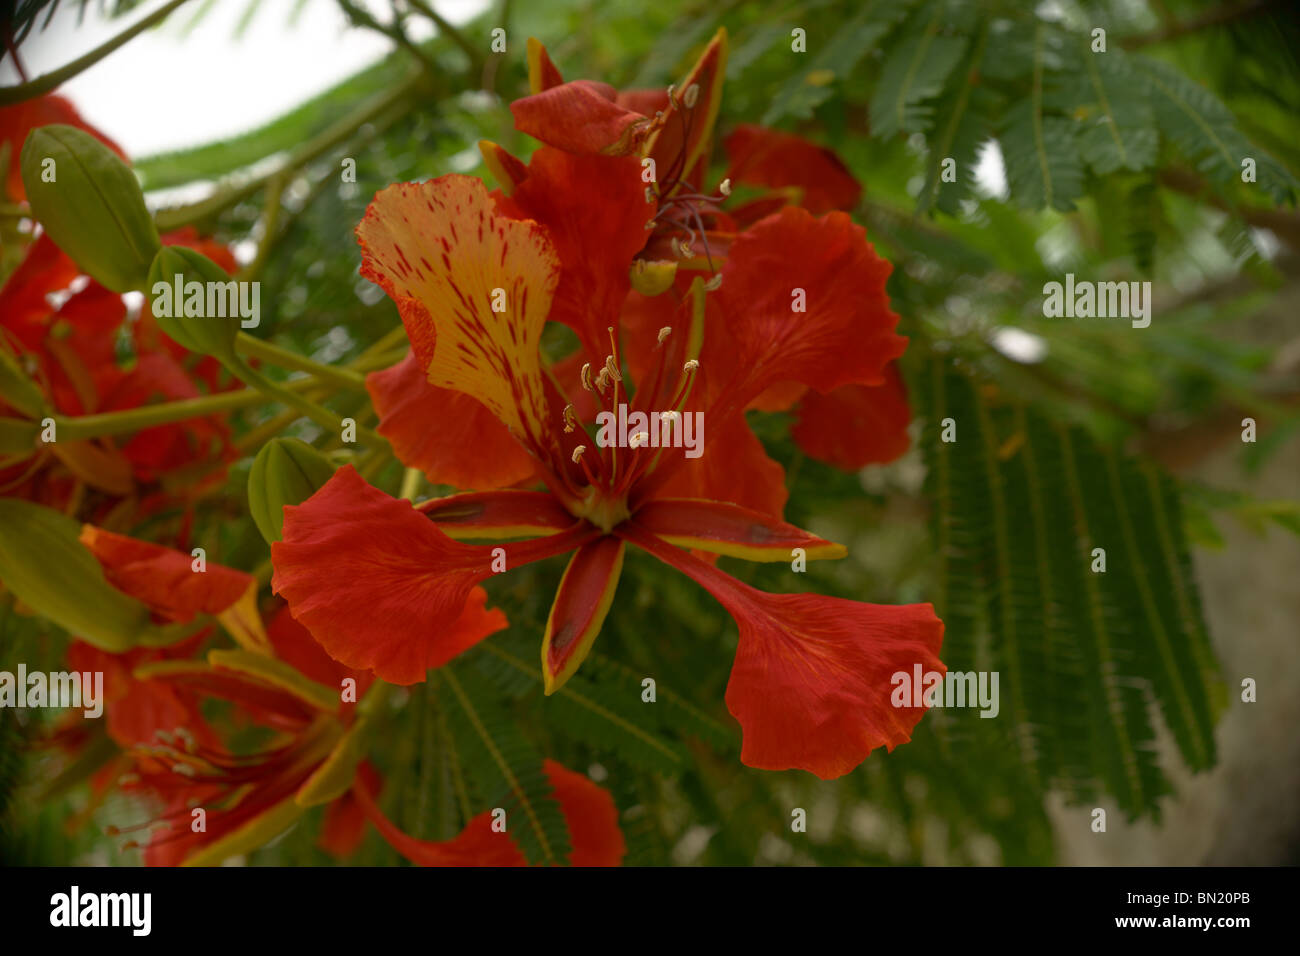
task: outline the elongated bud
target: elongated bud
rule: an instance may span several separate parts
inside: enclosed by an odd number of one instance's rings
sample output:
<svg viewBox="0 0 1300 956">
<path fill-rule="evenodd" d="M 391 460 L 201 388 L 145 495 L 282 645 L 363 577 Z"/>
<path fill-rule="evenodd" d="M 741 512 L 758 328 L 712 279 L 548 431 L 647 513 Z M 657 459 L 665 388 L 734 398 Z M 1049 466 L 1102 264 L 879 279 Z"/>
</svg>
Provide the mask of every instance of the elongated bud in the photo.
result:
<svg viewBox="0 0 1300 956">
<path fill-rule="evenodd" d="M 268 442 L 257 455 L 250 470 L 248 485 L 249 510 L 257 527 L 268 544 L 280 540 L 282 535 L 284 506 L 302 504 L 330 479 L 335 469 L 328 459 L 313 447 L 296 438 L 275 438 Z"/>
<path fill-rule="evenodd" d="M 228 303 L 239 301 L 238 286 L 221 267 L 197 251 L 181 246 L 165 246 L 158 251 L 148 272 L 148 291 L 151 311 L 160 328 L 178 343 L 191 351 L 220 358 L 233 358 L 235 339 L 240 327 L 238 308 L 227 308 Z"/>
<path fill-rule="evenodd" d="M 135 176 L 115 153 L 89 133 L 71 126 L 54 124 L 32 130 L 21 152 L 21 170 L 25 190 L 35 216 L 53 240 L 79 267 L 102 285 L 117 293 L 142 289 L 161 241 Z"/>
</svg>

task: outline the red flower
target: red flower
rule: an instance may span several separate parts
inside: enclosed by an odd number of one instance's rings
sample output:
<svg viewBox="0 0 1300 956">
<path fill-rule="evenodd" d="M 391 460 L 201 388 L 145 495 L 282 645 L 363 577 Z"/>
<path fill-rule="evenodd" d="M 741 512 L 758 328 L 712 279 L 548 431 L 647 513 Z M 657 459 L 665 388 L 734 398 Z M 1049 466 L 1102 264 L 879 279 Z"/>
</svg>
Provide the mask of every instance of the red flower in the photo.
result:
<svg viewBox="0 0 1300 956">
<path fill-rule="evenodd" d="M 94 136 L 125 160 L 127 155 L 117 144 L 98 130 L 85 122 L 70 101 L 59 95 L 47 94 L 9 106 L 0 107 L 0 147 L 9 146 L 9 163 L 5 189 L 11 202 L 23 202 L 26 198 L 19 159 L 23 146 L 31 129 L 52 124 L 64 124 L 79 128 Z"/>
<path fill-rule="evenodd" d="M 793 201 L 816 215 L 856 207 L 862 190 L 840 159 L 830 150 L 793 135 L 748 124 L 736 126 L 724 141 L 729 163 L 726 182 L 765 188 L 766 192 L 723 211 L 718 196 L 700 195 L 713 128 L 718 112 L 727 56 L 726 31 L 721 29 L 674 92 L 636 90 L 617 93 L 609 86 L 581 81 L 566 84 L 541 44 L 530 37 L 528 51 L 532 95 L 512 103 L 517 128 L 552 146 L 576 153 L 639 154 L 655 162 L 659 204 L 654 228 L 638 258 L 673 265 L 679 271 L 711 269 L 738 232 Z M 907 450 L 910 415 L 903 380 L 894 368 L 880 385 L 851 384 L 821 395 L 793 383 L 759 396 L 751 407 L 768 412 L 797 408 L 799 423 L 792 436 L 809 457 L 849 470 L 896 459 Z M 494 146 L 484 151 L 487 163 L 508 190 L 522 179 L 523 166 Z M 661 300 L 651 299 L 643 306 L 653 317 L 652 333 L 672 320 Z M 681 240 L 704 247 L 681 262 Z M 547 222 L 532 209 L 523 214 Z"/>
<path fill-rule="evenodd" d="M 219 387 L 214 359 L 204 359 L 191 365 L 184 349 L 161 334 L 146 313 L 130 325 L 134 363 L 120 361 L 118 349 L 128 310 L 121 296 L 80 275 L 77 266 L 44 233 L 30 245 L 22 262 L 0 289 L 0 329 L 7 349 L 29 367 L 53 409 L 67 416 L 128 410 L 159 400 L 191 399 L 202 394 L 196 380 L 212 391 Z M 121 499 L 147 493 L 164 481 L 169 500 L 191 498 L 224 478 L 226 466 L 237 457 L 227 425 L 217 416 L 146 428 L 119 440 L 56 441 L 14 461 L 0 462 L 0 493 L 18 495 L 63 509 L 82 483 L 110 498 L 96 513 L 102 514 Z M 192 228 L 162 236 L 164 243 L 195 247 L 230 269 L 236 265 L 231 254 L 218 243 L 200 239 Z M 20 417 L 0 401 L 0 416 Z"/>
<path fill-rule="evenodd" d="M 471 820 L 457 837 L 448 841 L 426 841 L 413 838 L 401 831 L 384 815 L 375 802 L 368 782 L 360 779 L 353 789 L 353 796 L 362 811 L 394 849 L 413 862 L 426 866 L 524 866 L 527 861 L 508 833 L 494 830 L 492 813 L 485 812 Z M 618 866 L 627 851 L 619 825 L 617 809 L 610 794 L 584 775 L 568 770 L 553 760 L 545 760 L 544 769 L 568 826 L 572 845 L 568 863 L 578 867 Z"/>
<path fill-rule="evenodd" d="M 586 658 L 610 608 L 629 542 L 694 578 L 735 617 L 741 636 L 726 701 L 744 729 L 743 762 L 766 769 L 804 768 L 828 779 L 852 770 L 873 748 L 906 742 L 924 708 L 892 708 L 890 676 L 918 665 L 938 670 L 942 627 L 929 605 L 881 606 L 804 594 L 765 594 L 735 580 L 681 548 L 764 561 L 789 561 L 797 547 L 810 559 L 840 557 L 845 549 L 778 520 L 785 498 L 780 466 L 768 459 L 744 420 L 746 408 L 815 393 L 829 406 L 839 390 L 885 386 L 903 346 L 883 288 L 889 269 L 846 215 L 786 207 L 679 264 L 672 294 L 644 296 L 629 292 L 634 261 L 647 258 L 647 225 L 691 219 L 698 237 L 727 221 L 708 198 L 693 192 L 683 177 L 647 195 L 638 158 L 606 146 L 579 154 L 543 146 L 527 166 L 490 144 L 485 153 L 505 178 L 505 193 L 489 194 L 480 181 L 460 175 L 389 187 L 376 196 L 358 230 L 365 274 L 395 300 L 412 344 L 412 358 L 369 383 L 398 456 L 440 483 L 456 476 L 484 489 L 411 507 L 371 487 L 347 466 L 302 506 L 287 508 L 283 540 L 273 545 L 274 587 L 333 658 L 407 685 L 469 645 L 452 637 L 473 588 L 501 568 L 572 552 L 542 639 L 546 692 L 557 690 Z M 629 415 L 663 411 L 703 416 L 709 435 L 703 457 L 649 445 L 648 430 L 629 447 L 594 448 L 583 426 L 594 409 L 618 413 L 621 404 Z M 695 165 L 699 129 L 678 110 L 716 112 L 716 95 L 679 91 L 670 110 L 677 143 L 674 178 Z M 561 321 L 578 335 L 579 358 L 548 368 L 539 346 L 546 321 Z M 723 61 L 717 39 L 690 75 L 714 91 Z M 582 89 L 555 95 L 536 115 L 553 119 L 590 98 Z M 719 264 L 722 285 L 712 294 L 688 272 Z M 586 394 L 583 412 L 564 389 L 575 367 Z M 805 424 L 829 457 L 850 455 Z M 511 439 L 529 456 L 487 457 Z M 575 107 L 567 131 L 592 146 Z M 535 475 L 549 491 L 510 490 Z M 625 125 L 613 143 L 639 136 L 643 126 Z M 461 539 L 534 539 L 475 546 Z M 791 309 L 795 291 L 806 299 L 806 311 Z"/>
</svg>

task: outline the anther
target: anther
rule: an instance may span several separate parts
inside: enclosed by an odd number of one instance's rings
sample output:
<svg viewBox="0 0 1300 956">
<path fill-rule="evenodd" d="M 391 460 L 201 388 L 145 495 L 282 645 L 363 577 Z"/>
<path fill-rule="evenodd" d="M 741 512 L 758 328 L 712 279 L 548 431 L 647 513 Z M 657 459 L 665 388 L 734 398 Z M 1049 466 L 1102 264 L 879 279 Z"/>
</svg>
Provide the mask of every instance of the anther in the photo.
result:
<svg viewBox="0 0 1300 956">
<path fill-rule="evenodd" d="M 606 357 L 605 369 L 611 379 L 616 382 L 622 382 L 622 375 L 616 364 L 612 355 Z"/>
<path fill-rule="evenodd" d="M 699 84 L 691 84 L 686 90 L 683 99 L 685 106 L 689 109 L 693 109 L 698 101 L 699 95 Z"/>
<path fill-rule="evenodd" d="M 576 464 L 581 460 L 586 449 L 586 445 L 576 446 L 571 456 L 571 460 Z"/>
<path fill-rule="evenodd" d="M 703 287 L 707 291 L 714 291 L 720 287 L 722 280 L 722 273 L 717 273 L 705 282 Z"/>
<path fill-rule="evenodd" d="M 683 367 L 683 371 L 688 372 L 693 372 L 699 369 L 699 364 L 698 360 L 692 359 L 686 362 Z"/>
<path fill-rule="evenodd" d="M 672 331 L 672 327 L 666 326 L 659 330 L 657 338 L 657 342 L 660 346 L 668 338 Z"/>
<path fill-rule="evenodd" d="M 563 413 L 565 422 L 564 429 L 564 433 L 570 433 L 575 430 L 577 423 L 573 404 L 571 403 L 565 406 Z"/>
<path fill-rule="evenodd" d="M 634 434 L 629 437 L 628 442 L 630 448 L 635 449 L 649 442 L 649 432 L 642 431 Z"/>
<path fill-rule="evenodd" d="M 645 200 L 647 204 L 654 204 L 657 200 L 657 196 L 652 186 L 648 185 L 645 188 Z"/>
<path fill-rule="evenodd" d="M 719 185 L 719 191 L 723 197 L 729 197 L 731 194 L 731 180 L 726 177 Z"/>
<path fill-rule="evenodd" d="M 599 392 L 603 394 L 608 386 L 609 382 L 608 375 L 608 368 L 602 367 L 595 380 L 595 389 Z"/>
<path fill-rule="evenodd" d="M 677 101 L 675 97 L 675 91 L 676 89 L 675 84 L 670 84 L 667 91 L 668 98 L 671 105 L 675 107 L 677 106 Z"/>
<path fill-rule="evenodd" d="M 582 387 L 588 391 L 596 391 L 592 382 L 591 375 L 591 363 L 585 363 L 582 367 L 580 376 Z"/>
</svg>

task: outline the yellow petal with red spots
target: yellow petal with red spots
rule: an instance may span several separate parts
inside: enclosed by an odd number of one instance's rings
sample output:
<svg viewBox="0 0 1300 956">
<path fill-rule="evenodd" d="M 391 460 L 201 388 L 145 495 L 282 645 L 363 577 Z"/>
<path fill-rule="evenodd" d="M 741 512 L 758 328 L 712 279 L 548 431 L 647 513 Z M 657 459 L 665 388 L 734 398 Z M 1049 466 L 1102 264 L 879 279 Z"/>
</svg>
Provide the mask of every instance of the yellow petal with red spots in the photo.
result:
<svg viewBox="0 0 1300 956">
<path fill-rule="evenodd" d="M 362 275 L 380 285 L 396 303 L 414 350 L 430 384 L 471 395 L 491 411 L 513 434 L 545 462 L 562 461 L 555 434 L 559 429 L 560 416 L 548 414 L 552 404 L 540 365 L 539 342 L 560 274 L 560 262 L 544 228 L 531 220 L 513 220 L 499 214 L 483 183 L 476 178 L 452 174 L 422 183 L 393 185 L 377 193 L 357 231 L 363 252 Z"/>
</svg>

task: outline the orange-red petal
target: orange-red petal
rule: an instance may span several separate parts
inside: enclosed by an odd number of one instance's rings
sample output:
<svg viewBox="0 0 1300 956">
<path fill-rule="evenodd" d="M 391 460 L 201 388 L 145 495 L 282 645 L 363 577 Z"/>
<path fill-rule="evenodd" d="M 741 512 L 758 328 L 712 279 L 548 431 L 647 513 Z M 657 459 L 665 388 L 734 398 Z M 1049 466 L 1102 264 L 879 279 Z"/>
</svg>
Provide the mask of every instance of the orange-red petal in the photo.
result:
<svg viewBox="0 0 1300 956">
<path fill-rule="evenodd" d="M 728 336 L 715 340 L 730 348 L 735 368 L 728 388 L 710 390 L 731 413 L 745 406 L 771 384 L 794 381 L 825 392 L 846 384 L 882 384 L 885 366 L 904 351 L 906 340 L 893 332 L 899 317 L 890 310 L 884 285 L 892 267 L 874 253 L 862 228 L 837 211 L 818 219 L 799 207 L 787 207 L 741 234 L 732 245 L 717 298 Z M 713 361 L 726 365 L 729 357 L 706 349 L 701 358 L 702 367 Z"/>
<path fill-rule="evenodd" d="M 390 368 L 368 374 L 365 383 L 379 418 L 378 432 L 390 441 L 396 455 L 405 465 L 421 470 L 432 483 L 471 489 L 492 489 L 509 487 L 527 479 L 536 471 L 536 461 L 489 409 L 470 395 L 429 384 L 413 352 Z"/>
<path fill-rule="evenodd" d="M 645 223 L 654 215 L 656 207 L 646 201 L 640 164 L 636 158 L 577 155 L 544 146 L 531 157 L 526 178 L 516 186 L 511 196 L 498 202 L 498 208 L 514 218 L 534 220 L 545 227 L 561 263 L 560 279 L 554 294 L 549 318 L 574 328 L 590 359 L 598 362 L 610 351 L 607 329 L 618 324 L 619 311 L 630 288 L 629 266 L 646 241 Z M 600 197 L 591 203 L 584 197 Z"/>
<path fill-rule="evenodd" d="M 194 558 L 189 554 L 137 539 L 109 532 L 91 525 L 83 525 L 81 541 L 97 558 L 109 583 L 119 590 L 144 603 L 156 614 L 170 621 L 185 622 L 193 619 L 196 614 L 220 615 L 248 597 L 250 587 L 256 589 L 256 578 L 245 572 L 208 562 L 202 572 L 193 569 Z"/>
<path fill-rule="evenodd" d="M 586 544 L 574 553 L 558 587 L 544 632 L 541 654 L 545 694 L 554 693 L 576 672 L 592 647 L 612 603 L 621 573 L 625 546 L 621 539 L 606 535 Z"/>
<path fill-rule="evenodd" d="M 647 492 L 642 493 L 640 485 L 634 492 L 634 505 L 639 506 L 649 499 L 662 497 L 703 499 L 731 503 L 779 519 L 783 514 L 788 495 L 783 466 L 769 456 L 743 416 L 720 421 L 721 429 L 705 430 L 702 455 L 696 459 L 685 458 L 681 450 L 673 449 L 665 452 L 678 466 L 664 482 L 646 483 Z M 718 420 L 705 412 L 703 420 L 707 426 Z"/>
<path fill-rule="evenodd" d="M 417 510 L 435 522 L 444 533 L 457 540 L 518 538 L 550 534 L 570 527 L 576 519 L 549 493 L 513 489 L 500 491 L 464 493 L 430 500 L 417 505 Z"/>
<path fill-rule="evenodd" d="M 653 500 L 637 511 L 633 519 L 639 527 L 676 546 L 762 562 L 792 561 L 792 549 L 801 548 L 808 559 L 831 559 L 845 556 L 844 547 L 756 511 L 716 501 L 693 499 L 662 498 Z"/>
<path fill-rule="evenodd" d="M 409 502 L 394 499 L 366 483 L 351 465 L 342 468 L 304 504 L 286 508 L 283 538 L 272 546 L 274 590 L 285 597 L 294 615 L 333 658 L 353 668 L 372 670 L 379 678 L 402 685 L 423 681 L 428 672 L 507 624 L 500 610 L 485 610 L 486 593 L 476 585 L 493 574 L 493 547 L 460 544 L 439 531 L 435 523 L 412 508 Z M 534 541 L 503 544 L 507 568 L 571 550 L 596 533 L 578 528 Z"/>
<path fill-rule="evenodd" d="M 655 159 L 659 180 L 667 186 L 670 177 L 698 188 L 712 142 L 712 136 L 720 106 L 728 56 L 728 40 L 725 28 L 720 28 L 683 79 L 675 85 L 673 100 L 656 121 L 645 147 L 645 153 Z"/>
<path fill-rule="evenodd" d="M 608 87 L 584 79 L 561 84 L 512 102 L 510 107 L 517 129 L 546 144 L 568 152 L 620 156 L 638 153 L 650 129 L 650 121 L 641 113 L 619 106 L 610 95 Z"/>
<path fill-rule="evenodd" d="M 47 94 L 4 107 L 0 107 L 0 142 L 9 145 L 9 165 L 5 187 L 12 202 L 23 202 L 26 198 L 19 159 L 24 144 L 31 129 L 52 124 L 61 124 L 74 126 L 93 135 L 125 161 L 127 157 L 121 147 L 103 133 L 86 123 L 71 102 L 61 95 Z"/>
<path fill-rule="evenodd" d="M 861 195 L 861 186 L 834 152 L 795 135 L 750 124 L 742 124 L 729 133 L 724 142 L 730 165 L 728 175 L 734 182 L 776 188 L 796 187 L 801 193 L 801 205 L 816 216 L 834 210 L 850 210 L 856 206 Z"/>
<path fill-rule="evenodd" d="M 611 795 L 584 775 L 568 770 L 553 760 L 545 760 L 543 766 L 569 828 L 571 840 L 570 864 L 574 866 L 618 866 L 626 853 L 626 845 L 618 823 L 618 812 Z M 363 780 L 354 787 L 358 802 L 384 838 L 402 855 L 413 862 L 426 866 L 524 866 L 526 860 L 508 832 L 495 832 L 491 811 L 474 817 L 455 838 L 447 841 L 430 841 L 414 839 L 398 828 L 381 812 Z"/>
<path fill-rule="evenodd" d="M 798 406 L 798 418 L 792 429 L 792 437 L 810 457 L 845 470 L 857 470 L 869 464 L 893 461 L 908 449 L 910 441 L 907 429 L 911 419 L 905 386 L 895 362 L 885 369 L 886 382 L 878 386 L 846 385 L 825 394 L 810 389 Z"/>
<path fill-rule="evenodd" d="M 624 525 L 618 533 L 701 584 L 731 613 L 739 628 L 739 643 L 726 695 L 727 706 L 743 727 L 742 763 L 765 770 L 805 769 L 824 779 L 839 777 L 857 767 L 873 749 L 906 743 L 926 708 L 922 706 L 893 707 L 894 674 L 945 671 L 938 656 L 944 627 L 929 604 L 885 606 L 811 594 L 769 594 L 756 590 L 630 523 Z"/>
<path fill-rule="evenodd" d="M 529 78 L 530 92 L 536 94 L 563 84 L 563 77 L 552 61 L 544 45 L 534 37 L 529 37 L 527 41 L 526 54 Z"/>
</svg>

